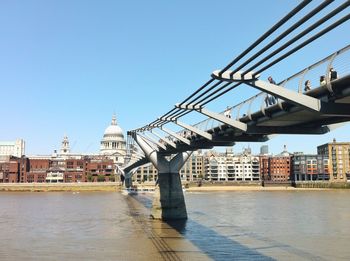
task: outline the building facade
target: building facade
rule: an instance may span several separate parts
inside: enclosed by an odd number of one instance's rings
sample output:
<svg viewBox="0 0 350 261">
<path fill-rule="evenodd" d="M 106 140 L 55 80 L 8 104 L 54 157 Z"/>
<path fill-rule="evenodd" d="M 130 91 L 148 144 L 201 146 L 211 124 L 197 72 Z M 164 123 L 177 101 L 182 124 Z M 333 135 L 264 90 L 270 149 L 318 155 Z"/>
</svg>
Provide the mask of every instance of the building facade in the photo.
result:
<svg viewBox="0 0 350 261">
<path fill-rule="evenodd" d="M 124 164 L 124 160 L 126 155 L 126 142 L 123 133 L 122 129 L 118 126 L 117 122 L 116 117 L 117 116 L 113 115 L 111 123 L 106 129 L 100 144 L 101 144 L 100 149 L 100 155 L 108 156 L 111 159 L 118 165 L 120 166 Z"/>
<path fill-rule="evenodd" d="M 0 156 L 11 156 L 20 157 L 24 155 L 25 155 L 25 141 L 22 139 L 17 139 L 14 141 L 0 141 Z"/>
<path fill-rule="evenodd" d="M 270 182 L 279 183 L 290 182 L 292 179 L 292 154 L 287 151 L 286 146 L 284 146 L 284 150 L 279 154 L 274 156 L 260 155 L 260 167 L 261 177 L 264 182 Z"/>
<path fill-rule="evenodd" d="M 259 157 L 255 156 L 251 154 L 250 150 L 245 150 L 242 154 L 234 155 L 232 151 L 229 150 L 224 153 L 220 154 L 220 153 L 211 152 L 205 156 L 205 179 L 211 181 L 260 181 L 260 176 Z"/>
<path fill-rule="evenodd" d="M 193 152 L 184 165 L 180 171 L 180 178 L 183 182 L 188 181 L 196 181 L 200 180 L 205 177 L 204 168 L 204 157 L 200 151 L 198 152 Z M 156 182 L 158 176 L 158 172 L 156 168 L 150 162 L 138 168 L 133 177 L 133 181 L 138 183 L 147 182 Z"/>
<path fill-rule="evenodd" d="M 292 160 L 292 166 L 294 178 L 294 181 L 308 181 L 325 180 L 329 180 L 328 165 L 328 159 L 321 155 L 306 154 L 300 153 L 294 153 Z"/>
<path fill-rule="evenodd" d="M 324 157 L 324 158 L 328 158 L 329 181 L 333 182 L 345 182 L 350 179 L 350 160 L 349 162 L 350 154 L 350 142 L 337 142 L 334 138 L 333 142 L 324 144 L 317 147 L 317 154 Z"/>
</svg>

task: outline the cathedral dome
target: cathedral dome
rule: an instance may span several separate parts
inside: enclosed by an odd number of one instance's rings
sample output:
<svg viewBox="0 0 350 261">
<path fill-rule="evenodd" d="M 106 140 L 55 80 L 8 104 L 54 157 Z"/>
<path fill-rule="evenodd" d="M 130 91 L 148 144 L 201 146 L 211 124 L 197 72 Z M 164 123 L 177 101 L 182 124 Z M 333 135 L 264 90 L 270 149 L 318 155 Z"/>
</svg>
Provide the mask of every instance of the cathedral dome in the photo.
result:
<svg viewBox="0 0 350 261">
<path fill-rule="evenodd" d="M 112 121 L 110 126 L 107 127 L 104 133 L 104 137 L 110 136 L 115 137 L 119 137 L 124 138 L 123 132 L 121 128 L 117 125 L 116 118 L 116 117 L 117 116 L 113 115 Z"/>
<path fill-rule="evenodd" d="M 123 132 L 122 130 L 117 124 L 116 116 L 114 115 L 113 115 L 111 124 L 106 128 L 103 137 L 101 141 L 100 153 L 101 155 L 105 155 L 112 159 L 116 164 L 121 165 L 124 163 L 124 158 L 126 154 L 126 142 L 124 138 Z"/>
</svg>

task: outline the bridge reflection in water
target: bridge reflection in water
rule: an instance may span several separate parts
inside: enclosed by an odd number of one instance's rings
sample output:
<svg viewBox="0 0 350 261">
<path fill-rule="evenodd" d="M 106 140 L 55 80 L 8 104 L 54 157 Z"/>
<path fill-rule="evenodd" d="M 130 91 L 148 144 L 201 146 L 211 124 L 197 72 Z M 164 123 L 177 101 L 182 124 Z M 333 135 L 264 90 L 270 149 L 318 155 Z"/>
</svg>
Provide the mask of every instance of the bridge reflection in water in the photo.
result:
<svg viewBox="0 0 350 261">
<path fill-rule="evenodd" d="M 342 199 L 348 198 L 350 192 L 346 191 L 253 192 L 245 192 L 207 193 L 192 193 L 186 194 L 187 203 L 189 207 L 189 220 L 159 221 L 145 218 L 153 237 L 161 238 L 166 249 L 181 258 L 195 260 L 203 254 L 214 260 L 328 260 L 345 259 L 350 257 L 350 252 L 346 247 L 346 243 L 350 238 L 350 226 L 346 220 L 349 210 L 341 211 L 350 201 Z M 146 195 L 133 195 L 132 201 L 141 203 L 147 208 L 151 208 L 152 204 L 151 199 Z M 323 205 L 317 203 L 322 199 Z M 147 227 L 142 221 L 142 226 Z M 335 211 L 338 215 L 332 215 Z"/>
</svg>

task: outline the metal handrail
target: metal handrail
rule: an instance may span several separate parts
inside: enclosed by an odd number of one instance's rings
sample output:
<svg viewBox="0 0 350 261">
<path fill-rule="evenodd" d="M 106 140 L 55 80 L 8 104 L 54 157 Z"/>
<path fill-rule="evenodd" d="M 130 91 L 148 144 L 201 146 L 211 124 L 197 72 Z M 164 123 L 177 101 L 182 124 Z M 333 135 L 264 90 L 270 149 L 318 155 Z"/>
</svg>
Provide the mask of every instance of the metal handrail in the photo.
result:
<svg viewBox="0 0 350 261">
<path fill-rule="evenodd" d="M 308 72 L 322 65 L 327 63 L 325 76 L 327 83 L 325 86 L 331 93 L 332 91 L 329 77 L 327 77 L 329 70 L 332 66 L 334 60 L 342 54 L 350 50 L 350 45 L 347 46 L 336 52 L 313 64 L 309 66 L 289 77 L 276 84 L 285 87 L 287 83 L 299 77 L 300 78 L 298 86 L 298 92 L 302 92 L 302 84 L 304 79 Z M 245 114 L 251 119 L 252 111 L 252 105 L 255 101 L 263 96 L 268 95 L 264 92 L 259 92 L 259 93 L 233 106 L 229 107 L 225 110 L 219 113 L 223 115 L 228 108 L 231 112 L 231 117 L 233 111 L 237 109 L 237 113 L 236 120 L 239 120 L 243 117 L 240 117 L 240 110 L 245 104 L 249 103 L 248 110 Z M 219 122 L 211 118 L 206 119 L 201 121 L 193 125 L 192 126 L 202 130 L 208 130 L 219 126 L 220 124 Z M 213 121 L 211 128 L 201 128 L 201 125 L 205 125 L 208 126 L 209 121 Z M 283 100 L 279 99 L 278 103 L 281 108 Z M 265 107 L 263 102 L 260 109 L 262 111 L 264 111 Z M 177 133 L 179 134 L 185 130 L 183 129 Z M 214 124 L 216 121 L 218 124 L 216 127 Z"/>
</svg>

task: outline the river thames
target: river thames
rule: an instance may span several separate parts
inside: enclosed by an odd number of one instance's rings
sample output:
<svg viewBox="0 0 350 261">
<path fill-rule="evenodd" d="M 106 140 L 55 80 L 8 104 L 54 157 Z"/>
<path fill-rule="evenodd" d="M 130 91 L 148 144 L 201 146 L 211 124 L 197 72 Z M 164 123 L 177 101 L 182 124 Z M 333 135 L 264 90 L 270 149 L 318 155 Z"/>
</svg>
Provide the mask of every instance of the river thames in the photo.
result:
<svg viewBox="0 0 350 261">
<path fill-rule="evenodd" d="M 152 194 L 124 195 L 118 192 L 73 193 L 69 192 L 31 193 L 0 193 L 0 260 L 350 260 L 350 190 L 331 190 L 329 191 L 245 191 L 227 192 L 185 193 L 189 219 L 185 222 L 171 224 L 149 219 Z"/>
</svg>

